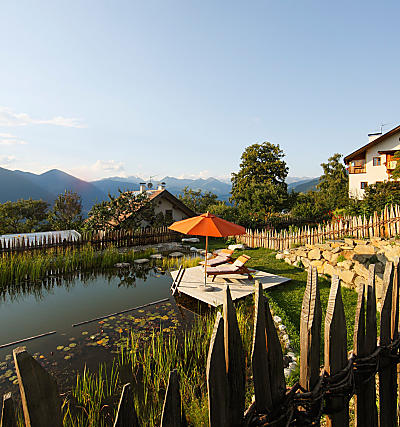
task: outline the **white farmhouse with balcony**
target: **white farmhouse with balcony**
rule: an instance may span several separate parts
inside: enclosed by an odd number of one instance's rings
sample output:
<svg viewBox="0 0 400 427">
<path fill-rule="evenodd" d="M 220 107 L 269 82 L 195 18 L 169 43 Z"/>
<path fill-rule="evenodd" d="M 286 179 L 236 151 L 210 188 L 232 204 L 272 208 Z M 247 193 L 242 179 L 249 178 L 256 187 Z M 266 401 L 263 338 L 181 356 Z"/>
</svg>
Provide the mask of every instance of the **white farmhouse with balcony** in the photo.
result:
<svg viewBox="0 0 400 427">
<path fill-rule="evenodd" d="M 394 153 L 400 149 L 400 126 L 397 127 L 385 133 L 373 133 L 368 135 L 369 139 L 368 143 L 345 157 L 344 161 L 347 166 L 349 177 L 349 196 L 361 199 L 364 194 L 364 189 L 369 185 L 390 180 L 392 173 L 396 166 L 397 162 L 394 158 Z"/>
</svg>

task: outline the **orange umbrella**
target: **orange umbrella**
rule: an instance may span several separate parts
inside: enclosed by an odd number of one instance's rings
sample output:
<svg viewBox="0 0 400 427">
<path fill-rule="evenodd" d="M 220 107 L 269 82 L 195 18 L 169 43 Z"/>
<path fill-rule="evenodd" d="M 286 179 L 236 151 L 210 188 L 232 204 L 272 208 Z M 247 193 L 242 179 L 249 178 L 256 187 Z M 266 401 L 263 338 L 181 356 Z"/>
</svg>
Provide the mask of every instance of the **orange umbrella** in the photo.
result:
<svg viewBox="0 0 400 427">
<path fill-rule="evenodd" d="M 184 220 L 173 223 L 169 228 L 169 229 L 180 232 L 184 234 L 203 236 L 206 236 L 205 271 L 205 285 L 206 287 L 207 269 L 208 237 L 224 237 L 236 235 L 241 235 L 246 233 L 245 227 L 232 223 L 207 212 L 204 214 Z"/>
</svg>

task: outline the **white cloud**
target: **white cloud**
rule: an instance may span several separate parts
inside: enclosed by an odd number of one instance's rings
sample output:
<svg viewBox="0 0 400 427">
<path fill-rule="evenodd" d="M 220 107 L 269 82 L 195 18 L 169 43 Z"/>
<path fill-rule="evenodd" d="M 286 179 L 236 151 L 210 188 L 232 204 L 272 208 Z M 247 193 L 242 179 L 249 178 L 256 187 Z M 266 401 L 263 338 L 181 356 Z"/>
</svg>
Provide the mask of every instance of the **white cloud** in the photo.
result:
<svg viewBox="0 0 400 427">
<path fill-rule="evenodd" d="M 37 119 L 33 118 L 26 113 L 17 113 L 6 107 L 0 107 L 0 126 L 14 127 L 19 126 L 24 126 L 32 124 L 43 124 L 66 127 L 79 128 L 83 128 L 87 126 L 83 124 L 81 119 L 73 118 L 68 118 L 60 116 L 55 117 L 50 119 Z"/>
<path fill-rule="evenodd" d="M 8 166 L 16 160 L 16 158 L 15 156 L 3 155 L 1 156 L 0 157 L 0 167 L 6 167 Z"/>
<path fill-rule="evenodd" d="M 113 172 L 117 173 L 119 172 L 123 172 L 125 169 L 123 162 L 118 162 L 114 160 L 106 160 L 108 161 L 101 160 L 97 160 L 91 167 L 93 170 L 98 171 Z"/>
<path fill-rule="evenodd" d="M 0 145 L 24 145 L 28 143 L 14 135 L 6 133 L 0 133 Z"/>
</svg>

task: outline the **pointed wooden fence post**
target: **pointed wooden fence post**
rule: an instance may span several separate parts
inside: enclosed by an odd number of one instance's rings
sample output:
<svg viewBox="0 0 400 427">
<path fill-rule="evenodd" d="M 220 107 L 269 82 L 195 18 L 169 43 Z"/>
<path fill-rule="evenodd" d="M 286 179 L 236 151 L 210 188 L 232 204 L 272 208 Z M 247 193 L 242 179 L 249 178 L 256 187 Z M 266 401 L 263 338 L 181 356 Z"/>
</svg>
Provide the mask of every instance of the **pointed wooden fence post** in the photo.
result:
<svg viewBox="0 0 400 427">
<path fill-rule="evenodd" d="M 308 271 L 307 282 L 302 304 L 302 309 L 300 323 L 300 378 L 299 383 L 306 391 L 312 391 L 320 379 L 320 357 L 321 331 L 322 313 L 318 283 L 318 275 L 316 267 L 310 267 Z M 317 401 L 315 405 L 311 410 L 318 413 L 321 404 Z"/>
<path fill-rule="evenodd" d="M 224 344 L 224 322 L 221 314 L 218 311 L 212 335 L 208 354 L 206 374 L 207 378 L 208 398 L 209 420 L 209 427 L 217 427 L 224 426 L 227 420 L 228 386 L 226 371 L 225 353 Z"/>
<path fill-rule="evenodd" d="M 14 404 L 11 393 L 8 393 L 3 396 L 3 400 L 1 414 L 0 423 L 0 427 L 17 427 L 15 413 Z"/>
<path fill-rule="evenodd" d="M 358 292 L 358 298 L 355 322 L 353 349 L 354 355 L 362 358 L 373 354 L 377 346 L 376 302 L 375 293 L 375 266 L 370 264 L 368 283 L 366 286 L 360 285 Z M 375 374 L 372 378 L 365 382 L 366 379 L 360 377 L 361 382 L 358 386 L 356 397 L 356 406 L 355 410 L 356 414 L 356 426 L 360 427 L 367 426 L 374 427 L 378 425 L 376 402 L 375 379 Z M 367 301 L 365 307 L 365 292 Z"/>
<path fill-rule="evenodd" d="M 161 423 L 160 427 L 186 427 L 186 421 L 183 409 L 182 408 L 180 392 L 179 379 L 178 373 L 176 369 L 170 372 L 169 379 L 163 406 L 162 416 Z"/>
<path fill-rule="evenodd" d="M 254 328 L 252 354 L 252 366 L 256 408 L 258 413 L 264 413 L 272 410 L 271 385 L 269 375 L 269 369 L 267 345 L 266 324 L 266 313 L 265 315 L 266 303 L 261 282 L 256 281 L 256 292 L 255 307 Z"/>
<path fill-rule="evenodd" d="M 390 427 L 396 425 L 396 418 L 397 394 L 393 391 L 397 389 L 396 372 L 393 368 L 393 364 L 389 354 L 381 353 L 381 361 L 379 371 L 379 411 L 380 425 Z M 387 262 L 384 273 L 382 303 L 380 322 L 380 345 L 385 346 L 391 344 L 392 330 L 392 315 L 393 293 L 394 271 L 394 267 L 392 262 Z"/>
<path fill-rule="evenodd" d="M 244 411 L 245 399 L 245 375 L 244 352 L 235 310 L 231 296 L 229 285 L 226 288 L 223 306 L 224 320 L 224 333 L 225 355 L 226 369 L 228 385 L 228 417 L 226 425 L 232 427 L 241 426 Z"/>
<path fill-rule="evenodd" d="M 140 427 L 134 405 L 134 399 L 132 391 L 131 385 L 132 384 L 128 383 L 124 385 L 121 395 L 113 427 Z"/>
<path fill-rule="evenodd" d="M 283 356 L 282 350 L 279 338 L 271 313 L 267 297 L 264 296 L 265 300 L 266 335 L 270 384 L 272 403 L 273 407 L 277 407 L 282 401 L 286 392 L 286 384 L 284 375 Z"/>
<path fill-rule="evenodd" d="M 332 276 L 331 286 L 325 320 L 325 353 L 325 370 L 331 377 L 346 367 L 348 363 L 347 354 L 347 331 L 343 303 L 341 294 L 340 281 L 338 276 Z M 348 403 L 344 397 L 335 397 L 326 400 L 329 414 L 327 417 L 327 427 L 345 427 L 349 425 L 349 414 Z"/>
<path fill-rule="evenodd" d="M 28 354 L 24 347 L 20 347 L 13 350 L 14 361 L 18 379 L 26 427 L 41 427 L 45 426 L 62 427 L 61 402 L 56 382 L 52 376 L 36 361 Z"/>
</svg>

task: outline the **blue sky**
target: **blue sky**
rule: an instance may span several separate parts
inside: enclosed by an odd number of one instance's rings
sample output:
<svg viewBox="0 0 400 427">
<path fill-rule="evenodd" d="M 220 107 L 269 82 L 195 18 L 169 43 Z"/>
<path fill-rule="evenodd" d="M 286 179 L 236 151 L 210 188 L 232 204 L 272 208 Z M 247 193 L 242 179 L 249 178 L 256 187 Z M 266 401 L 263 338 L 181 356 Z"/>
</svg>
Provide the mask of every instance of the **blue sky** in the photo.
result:
<svg viewBox="0 0 400 427">
<path fill-rule="evenodd" d="M 3 1 L 0 6 L 0 165 L 7 168 L 42 172 L 51 168 L 59 168 L 85 179 L 119 175 L 209 177 L 227 177 L 239 168 L 240 156 L 246 147 L 257 142 L 268 141 L 281 145 L 292 176 L 317 176 L 321 173 L 320 163 L 336 152 L 347 154 L 367 142 L 367 133 L 378 129 L 381 123 L 389 123 L 385 130 L 400 124 L 400 31 L 398 21 L 400 6 L 399 1 L 312 1 L 302 0 L 250 1 L 91 1 Z"/>
</svg>

